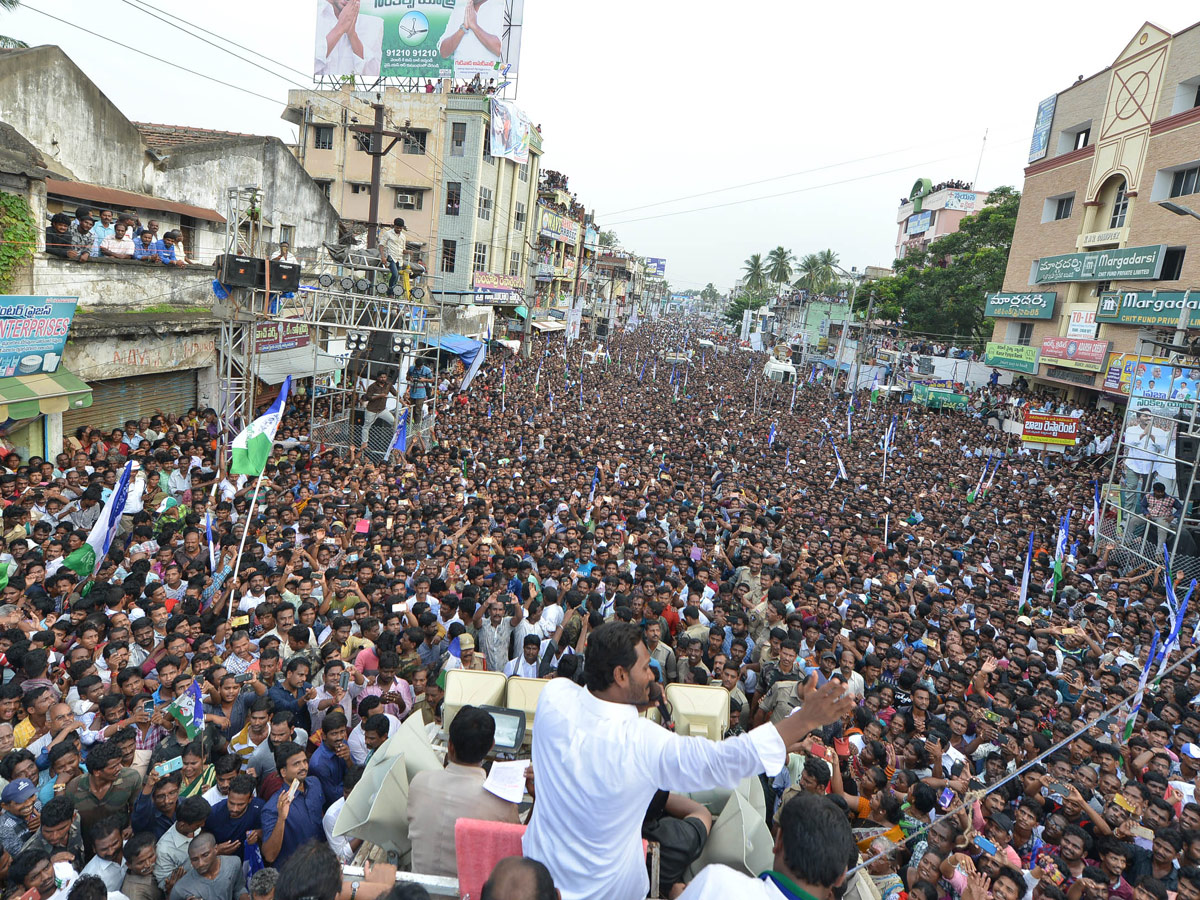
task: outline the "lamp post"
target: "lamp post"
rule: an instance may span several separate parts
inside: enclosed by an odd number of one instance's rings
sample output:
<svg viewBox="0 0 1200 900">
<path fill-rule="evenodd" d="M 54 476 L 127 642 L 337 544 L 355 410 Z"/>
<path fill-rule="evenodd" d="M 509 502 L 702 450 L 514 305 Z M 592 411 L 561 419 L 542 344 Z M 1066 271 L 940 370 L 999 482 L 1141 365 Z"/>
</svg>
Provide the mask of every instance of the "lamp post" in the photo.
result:
<svg viewBox="0 0 1200 900">
<path fill-rule="evenodd" d="M 1200 213 L 1184 205 L 1177 203 L 1172 200 L 1166 200 L 1157 202 L 1160 206 L 1168 211 L 1181 216 L 1190 216 L 1200 220 Z"/>
</svg>

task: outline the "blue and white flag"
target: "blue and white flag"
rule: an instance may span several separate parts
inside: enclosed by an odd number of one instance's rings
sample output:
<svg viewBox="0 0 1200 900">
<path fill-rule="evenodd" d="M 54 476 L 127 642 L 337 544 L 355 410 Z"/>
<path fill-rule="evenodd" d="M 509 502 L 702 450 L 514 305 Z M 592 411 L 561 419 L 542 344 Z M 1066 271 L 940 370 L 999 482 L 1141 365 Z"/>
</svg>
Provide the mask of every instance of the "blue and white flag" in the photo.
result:
<svg viewBox="0 0 1200 900">
<path fill-rule="evenodd" d="M 768 447 L 772 446 L 776 436 L 776 423 L 772 421 L 770 428 L 768 438 Z"/>
<path fill-rule="evenodd" d="M 600 467 L 598 463 L 592 481 L 589 496 L 589 504 L 593 503 L 600 478 Z"/>
<path fill-rule="evenodd" d="M 213 575 L 217 574 L 217 565 L 218 559 L 212 531 L 212 512 L 206 512 L 205 519 L 206 534 L 210 561 L 210 568 Z"/>
<path fill-rule="evenodd" d="M 1101 494 L 1098 479 L 1093 481 L 1094 494 L 1093 501 L 1092 531 L 1094 542 L 1100 537 L 1101 521 Z"/>
<path fill-rule="evenodd" d="M 798 378 L 793 383 L 793 389 L 790 403 L 789 408 L 789 413 L 793 412 L 795 403 L 798 383 Z"/>
<path fill-rule="evenodd" d="M 1128 742 L 1132 734 L 1141 705 L 1146 684 L 1148 680 L 1151 667 L 1156 657 L 1156 651 L 1159 639 L 1157 630 L 1154 635 L 1132 704 L 1123 729 L 1123 741 Z"/>
<path fill-rule="evenodd" d="M 1027 603 L 1030 577 L 1031 561 L 1033 552 L 1034 532 L 1031 528 L 1029 536 L 1027 550 L 1020 587 L 1018 607 L 1018 614 L 1023 614 Z"/>
<path fill-rule="evenodd" d="M 407 452 L 408 422 L 408 409 L 402 410 L 398 419 L 397 427 L 389 451 L 398 450 L 402 453 Z"/>
<path fill-rule="evenodd" d="M 128 499 L 133 461 L 125 464 L 116 487 L 111 493 L 85 542 L 63 560 L 63 564 L 84 579 L 94 576 L 109 550 L 119 526 Z"/>
</svg>

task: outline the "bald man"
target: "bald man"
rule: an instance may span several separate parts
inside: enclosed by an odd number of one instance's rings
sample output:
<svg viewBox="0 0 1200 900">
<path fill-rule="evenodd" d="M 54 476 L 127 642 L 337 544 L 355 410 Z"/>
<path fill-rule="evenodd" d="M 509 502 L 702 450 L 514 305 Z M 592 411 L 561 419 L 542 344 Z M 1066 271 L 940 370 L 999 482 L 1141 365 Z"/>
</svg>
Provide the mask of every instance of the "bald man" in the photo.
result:
<svg viewBox="0 0 1200 900">
<path fill-rule="evenodd" d="M 541 863 L 532 859 L 514 856 L 502 859 L 495 866 L 481 893 L 481 900 L 561 900 L 560 892 L 555 888 L 550 871 Z"/>
<path fill-rule="evenodd" d="M 238 857 L 218 855 L 215 838 L 210 833 L 201 832 L 188 844 L 188 856 L 192 867 L 176 883 L 170 894 L 170 900 L 188 900 L 193 897 L 202 900 L 251 900 L 242 875 L 242 862 Z"/>
</svg>

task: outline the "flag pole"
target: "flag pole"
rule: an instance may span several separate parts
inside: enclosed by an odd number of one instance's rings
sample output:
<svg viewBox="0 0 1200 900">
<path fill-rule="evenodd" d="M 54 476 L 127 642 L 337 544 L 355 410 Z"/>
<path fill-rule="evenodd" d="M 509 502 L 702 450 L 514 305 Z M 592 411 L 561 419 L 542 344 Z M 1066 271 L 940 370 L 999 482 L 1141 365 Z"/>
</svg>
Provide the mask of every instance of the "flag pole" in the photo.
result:
<svg viewBox="0 0 1200 900">
<path fill-rule="evenodd" d="M 249 529 L 253 520 L 253 514 L 265 472 L 265 465 L 263 470 L 259 475 L 256 481 L 253 496 L 247 514 L 230 583 L 233 589 L 236 590 L 237 584 L 237 579 Z M 227 622 L 231 620 L 234 604 L 232 594 L 227 610 Z"/>
</svg>

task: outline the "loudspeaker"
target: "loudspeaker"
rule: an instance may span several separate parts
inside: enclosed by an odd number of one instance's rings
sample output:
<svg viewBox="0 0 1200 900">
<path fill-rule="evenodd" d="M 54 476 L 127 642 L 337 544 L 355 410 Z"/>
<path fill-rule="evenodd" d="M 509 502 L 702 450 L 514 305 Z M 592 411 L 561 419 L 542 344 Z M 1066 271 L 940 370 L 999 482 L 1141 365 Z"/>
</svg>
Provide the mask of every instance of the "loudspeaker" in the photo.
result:
<svg viewBox="0 0 1200 900">
<path fill-rule="evenodd" d="M 294 290 L 298 286 L 301 272 L 298 264 L 272 260 L 269 264 L 270 286 L 272 290 L 279 290 L 285 292 Z"/>
<path fill-rule="evenodd" d="M 219 280 L 222 284 L 247 287 L 263 287 L 265 259 L 225 254 L 217 257 L 215 264 Z"/>
<path fill-rule="evenodd" d="M 1176 458 L 1179 463 L 1193 463 L 1197 460 L 1198 452 L 1200 452 L 1200 436 L 1187 433 L 1180 433 L 1177 438 L 1176 445 Z"/>
</svg>

